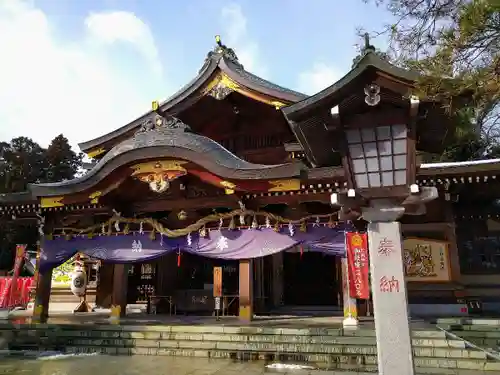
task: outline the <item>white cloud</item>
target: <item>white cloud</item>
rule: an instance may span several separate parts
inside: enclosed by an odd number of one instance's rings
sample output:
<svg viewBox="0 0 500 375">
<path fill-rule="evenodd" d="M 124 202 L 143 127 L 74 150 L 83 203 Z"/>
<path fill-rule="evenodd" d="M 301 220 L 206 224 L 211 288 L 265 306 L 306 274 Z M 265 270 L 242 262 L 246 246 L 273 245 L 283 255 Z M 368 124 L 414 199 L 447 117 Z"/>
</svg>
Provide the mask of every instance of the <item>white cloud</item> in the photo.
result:
<svg viewBox="0 0 500 375">
<path fill-rule="evenodd" d="M 311 95 L 315 94 L 320 91 L 328 87 L 334 83 L 342 77 L 342 73 L 341 73 L 335 68 L 324 63 L 320 62 L 314 64 L 311 69 L 308 70 L 301 73 L 298 78 L 298 91 Z"/>
<path fill-rule="evenodd" d="M 149 108 L 149 103 L 156 98 L 152 95 L 159 94 L 162 70 L 154 40 L 149 27 L 132 13 L 122 12 L 95 13 L 88 16 L 84 23 L 84 36 L 78 40 L 65 40 L 64 30 L 57 30 L 44 12 L 30 3 L 18 0 L 0 1 L 0 140 L 9 140 L 16 136 L 28 136 L 45 146 L 59 133 L 63 133 L 73 145 L 102 135 L 132 120 Z M 120 61 L 120 52 L 132 50 L 139 62 L 128 67 L 126 62 L 116 65 Z M 108 47 L 118 44 L 117 49 Z"/>
<path fill-rule="evenodd" d="M 157 74 L 161 74 L 162 67 L 159 61 L 158 52 L 155 43 L 154 38 L 148 25 L 138 18 L 132 13 L 121 11 L 98 13 L 92 13 L 86 18 L 85 23 L 89 33 L 96 41 L 107 44 L 111 44 L 117 42 L 124 42 L 129 43 L 148 59 Z"/>
<path fill-rule="evenodd" d="M 240 5 L 232 3 L 223 7 L 221 11 L 222 23 L 224 26 L 224 32 L 222 35 L 222 42 L 229 47 L 234 49 L 237 55 L 239 60 L 244 66 L 246 70 L 258 75 L 264 77 L 268 74 L 268 70 L 265 64 L 261 61 L 259 47 L 258 43 L 250 37 L 247 25 L 247 19 Z"/>
</svg>

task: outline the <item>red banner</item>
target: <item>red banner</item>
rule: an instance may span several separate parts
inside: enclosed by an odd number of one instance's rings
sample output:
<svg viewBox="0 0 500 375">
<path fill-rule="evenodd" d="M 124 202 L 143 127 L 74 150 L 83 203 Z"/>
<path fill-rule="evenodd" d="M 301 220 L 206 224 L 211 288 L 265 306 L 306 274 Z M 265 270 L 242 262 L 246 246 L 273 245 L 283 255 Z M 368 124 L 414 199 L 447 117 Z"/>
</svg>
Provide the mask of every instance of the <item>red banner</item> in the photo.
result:
<svg viewBox="0 0 500 375">
<path fill-rule="evenodd" d="M 17 278 L 14 285 L 13 277 L 0 277 L 0 308 L 12 308 L 18 306 L 24 306 L 28 304 L 29 300 L 29 295 L 30 291 L 33 281 L 33 277 L 25 277 Z M 9 293 L 13 286 L 15 287 L 16 293 Z"/>
<path fill-rule="evenodd" d="M 346 238 L 348 266 L 348 272 L 350 296 L 353 298 L 362 299 L 369 299 L 369 265 L 368 256 L 367 235 L 355 232 L 346 232 Z"/>
</svg>

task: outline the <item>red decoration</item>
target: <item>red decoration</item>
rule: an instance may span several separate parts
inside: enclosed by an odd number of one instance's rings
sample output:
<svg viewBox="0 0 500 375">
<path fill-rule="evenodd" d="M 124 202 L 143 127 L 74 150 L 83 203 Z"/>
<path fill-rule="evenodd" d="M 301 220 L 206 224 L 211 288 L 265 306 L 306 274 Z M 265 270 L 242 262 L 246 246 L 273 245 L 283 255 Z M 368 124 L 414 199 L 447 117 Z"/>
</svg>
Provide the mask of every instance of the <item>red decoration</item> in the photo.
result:
<svg viewBox="0 0 500 375">
<path fill-rule="evenodd" d="M 32 284 L 33 286 L 34 278 L 32 277 L 25 277 L 17 278 L 13 284 L 13 277 L 0 277 L 0 308 L 10 308 L 18 306 L 23 306 L 29 303 L 29 295 Z M 10 293 L 14 288 L 15 286 L 16 293 Z"/>
<path fill-rule="evenodd" d="M 369 299 L 369 279 L 367 235 L 355 232 L 348 232 L 346 235 L 346 241 L 348 265 L 348 272 L 350 295 L 352 298 L 363 299 Z"/>
<path fill-rule="evenodd" d="M 180 267 L 181 265 L 181 254 L 180 249 L 177 253 L 177 267 Z"/>
<path fill-rule="evenodd" d="M 304 246 L 300 245 L 300 256 L 301 260 L 303 256 L 303 247 Z"/>
</svg>

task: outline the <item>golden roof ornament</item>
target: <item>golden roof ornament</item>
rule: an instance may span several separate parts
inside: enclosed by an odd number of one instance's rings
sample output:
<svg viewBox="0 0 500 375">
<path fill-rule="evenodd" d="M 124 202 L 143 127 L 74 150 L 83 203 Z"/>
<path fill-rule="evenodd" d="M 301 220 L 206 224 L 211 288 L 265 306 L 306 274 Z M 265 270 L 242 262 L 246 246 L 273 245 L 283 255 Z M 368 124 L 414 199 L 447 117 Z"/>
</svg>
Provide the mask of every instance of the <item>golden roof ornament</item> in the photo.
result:
<svg viewBox="0 0 500 375">
<path fill-rule="evenodd" d="M 220 35 L 216 35 L 215 37 L 216 45 L 213 51 L 209 52 L 207 58 L 218 58 L 222 57 L 236 64 L 242 68 L 243 68 L 243 66 L 239 61 L 237 56 L 235 52 L 232 48 L 230 48 L 223 44 Z"/>
</svg>

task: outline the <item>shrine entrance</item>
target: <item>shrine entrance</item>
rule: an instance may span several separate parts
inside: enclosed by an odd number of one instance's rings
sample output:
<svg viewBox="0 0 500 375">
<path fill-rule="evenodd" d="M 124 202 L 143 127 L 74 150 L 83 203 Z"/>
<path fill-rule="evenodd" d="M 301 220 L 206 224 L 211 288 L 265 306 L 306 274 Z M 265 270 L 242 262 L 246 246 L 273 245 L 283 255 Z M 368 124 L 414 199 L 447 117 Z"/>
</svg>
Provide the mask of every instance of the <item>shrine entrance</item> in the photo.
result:
<svg viewBox="0 0 500 375">
<path fill-rule="evenodd" d="M 146 263 L 142 263 L 132 264 L 128 266 L 128 284 L 127 303 L 131 304 L 142 303 L 146 303 L 149 295 L 153 295 L 156 293 L 157 277 L 157 262 L 150 262 Z"/>
<path fill-rule="evenodd" d="M 283 257 L 284 285 L 284 304 L 288 306 L 306 306 L 313 307 L 340 306 L 342 282 L 341 281 L 340 264 L 335 256 L 317 252 L 285 252 Z"/>
</svg>

